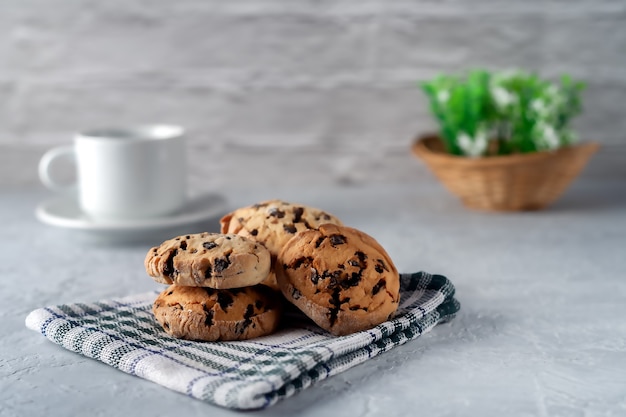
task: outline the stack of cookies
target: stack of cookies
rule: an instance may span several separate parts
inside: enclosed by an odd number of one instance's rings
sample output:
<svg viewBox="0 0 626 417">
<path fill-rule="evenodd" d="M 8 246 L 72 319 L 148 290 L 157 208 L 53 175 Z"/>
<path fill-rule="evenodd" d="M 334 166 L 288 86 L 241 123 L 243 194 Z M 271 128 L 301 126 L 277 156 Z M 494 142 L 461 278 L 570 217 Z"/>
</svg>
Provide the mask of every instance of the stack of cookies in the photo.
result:
<svg viewBox="0 0 626 417">
<path fill-rule="evenodd" d="M 149 250 L 145 262 L 146 270 L 157 282 L 173 284 L 159 295 L 152 310 L 166 332 L 176 337 L 197 340 L 242 340 L 269 334 L 278 328 L 281 312 L 282 295 L 322 328 L 335 335 L 343 335 L 370 328 L 385 321 L 395 313 L 399 300 L 399 274 L 387 253 L 373 238 L 358 230 L 344 226 L 335 216 L 318 209 L 277 200 L 271 200 L 236 210 L 221 219 L 221 234 L 204 233 L 177 237 Z"/>
<path fill-rule="evenodd" d="M 201 233 L 181 236 L 166 241 L 149 251 L 144 262 L 147 272 L 155 281 L 171 285 L 158 296 L 153 306 L 154 315 L 165 331 L 174 337 L 195 340 L 211 341 L 224 340 L 243 340 L 270 334 L 278 328 L 282 307 L 281 299 L 275 291 L 259 283 L 268 277 L 271 262 L 269 252 L 262 244 L 234 234 Z"/>
</svg>

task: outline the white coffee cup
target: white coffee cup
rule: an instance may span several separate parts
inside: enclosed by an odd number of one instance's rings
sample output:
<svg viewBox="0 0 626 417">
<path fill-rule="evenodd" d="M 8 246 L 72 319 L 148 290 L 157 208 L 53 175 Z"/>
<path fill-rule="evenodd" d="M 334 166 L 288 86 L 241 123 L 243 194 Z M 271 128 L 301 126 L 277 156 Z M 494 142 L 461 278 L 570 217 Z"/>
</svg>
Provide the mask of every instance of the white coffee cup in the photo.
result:
<svg viewBox="0 0 626 417">
<path fill-rule="evenodd" d="M 39 165 L 39 176 L 44 185 L 55 191 L 68 192 L 75 192 L 81 208 L 85 214 L 95 219 L 108 220 L 129 220 L 164 216 L 175 212 L 185 205 L 187 194 L 187 177 L 184 130 L 181 126 L 167 125 L 148 125 L 128 128 L 105 128 L 75 134 L 73 146 L 60 147 L 49 150 L 41 159 Z M 51 167 L 56 160 L 69 157 L 75 160 L 77 181 L 73 184 L 63 184 L 54 178 L 51 172 Z"/>
</svg>

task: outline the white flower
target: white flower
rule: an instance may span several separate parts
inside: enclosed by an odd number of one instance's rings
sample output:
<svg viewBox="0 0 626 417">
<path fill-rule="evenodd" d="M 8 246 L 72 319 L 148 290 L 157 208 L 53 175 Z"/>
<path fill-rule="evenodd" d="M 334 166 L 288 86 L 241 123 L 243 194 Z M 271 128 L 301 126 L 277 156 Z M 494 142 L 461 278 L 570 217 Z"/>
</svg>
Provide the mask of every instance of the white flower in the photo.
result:
<svg viewBox="0 0 626 417">
<path fill-rule="evenodd" d="M 440 104 L 446 104 L 450 97 L 450 94 L 448 90 L 442 90 L 437 93 L 437 99 Z"/>
<path fill-rule="evenodd" d="M 547 145 L 549 149 L 554 149 L 558 148 L 560 143 L 559 138 L 559 137 L 556 131 L 553 127 L 549 125 L 545 125 L 545 126 L 543 130 L 543 138 Z"/>
<path fill-rule="evenodd" d="M 539 148 L 542 148 L 552 150 L 559 148 L 560 144 L 560 139 L 559 135 L 553 126 L 544 123 L 540 123 L 535 127 L 538 131 L 538 138 L 540 142 L 537 144 Z"/>
<path fill-rule="evenodd" d="M 566 97 L 564 93 L 560 88 L 553 84 L 552 84 L 546 89 L 545 94 L 548 99 L 548 104 L 551 111 L 555 111 L 559 108 L 564 105 L 566 101 Z"/>
<path fill-rule="evenodd" d="M 531 109 L 539 115 L 544 115 L 547 113 L 548 109 L 544 101 L 540 99 L 536 99 L 532 101 L 530 105 Z"/>
<path fill-rule="evenodd" d="M 480 129 L 476 134 L 474 139 L 464 132 L 460 132 L 457 138 L 457 143 L 465 155 L 475 158 L 481 156 L 487 148 L 488 144 L 487 140 L 487 136 L 485 132 Z"/>
<path fill-rule="evenodd" d="M 517 97 L 509 92 L 504 88 L 499 86 L 495 86 L 491 88 L 491 94 L 497 106 L 501 109 L 508 107 L 510 104 L 514 103 Z"/>
<path fill-rule="evenodd" d="M 552 84 L 547 87 L 546 92 L 547 95 L 553 98 L 556 98 L 560 96 L 560 91 L 558 87 L 556 85 Z"/>
</svg>

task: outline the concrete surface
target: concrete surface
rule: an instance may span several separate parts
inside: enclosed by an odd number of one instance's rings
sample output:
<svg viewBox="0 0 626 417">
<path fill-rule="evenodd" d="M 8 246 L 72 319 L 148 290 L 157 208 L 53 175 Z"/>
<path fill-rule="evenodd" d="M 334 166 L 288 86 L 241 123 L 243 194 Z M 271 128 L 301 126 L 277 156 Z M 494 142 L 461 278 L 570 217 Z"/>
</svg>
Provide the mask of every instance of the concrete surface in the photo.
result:
<svg viewBox="0 0 626 417">
<path fill-rule="evenodd" d="M 414 341 L 323 382 L 267 410 L 245 414 L 268 416 L 289 415 L 312 416 L 618 416 L 626 414 L 626 183 L 619 178 L 600 180 L 583 176 L 552 208 L 541 212 L 490 214 L 465 210 L 433 180 L 410 184 L 303 188 L 276 186 L 222 189 L 232 208 L 275 197 L 320 206 L 380 240 L 402 272 L 422 270 L 444 274 L 454 282 L 462 308 L 455 320 Z M 176 415 L 224 416 L 237 414 L 194 400 L 60 348 L 24 326 L 24 318 L 31 310 L 45 305 L 96 300 L 160 288 L 143 271 L 143 257 L 151 242 L 129 246 L 113 246 L 93 243 L 86 237 L 37 223 L 32 213 L 36 204 L 51 195 L 37 188 L 13 187 L 0 191 L 0 291 L 3 300 L 0 312 L 3 328 L 0 344 L 0 416 L 131 415 L 135 416 Z M 216 230 L 216 221 L 210 221 L 203 229 Z"/>
</svg>

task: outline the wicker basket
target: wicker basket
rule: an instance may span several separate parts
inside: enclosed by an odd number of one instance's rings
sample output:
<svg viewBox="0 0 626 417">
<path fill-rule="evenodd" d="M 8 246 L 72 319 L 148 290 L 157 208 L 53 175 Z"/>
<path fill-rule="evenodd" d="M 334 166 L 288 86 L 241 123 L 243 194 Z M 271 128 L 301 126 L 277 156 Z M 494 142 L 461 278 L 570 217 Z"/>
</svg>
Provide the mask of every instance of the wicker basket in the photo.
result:
<svg viewBox="0 0 626 417">
<path fill-rule="evenodd" d="M 445 153 L 443 144 L 437 136 L 431 135 L 419 138 L 412 147 L 413 153 L 423 160 L 449 191 L 461 198 L 464 205 L 469 208 L 493 211 L 513 211 L 542 209 L 557 199 L 580 172 L 599 147 L 598 143 L 590 143 L 562 148 L 556 151 L 480 158 L 470 158 L 455 156 Z"/>
</svg>

